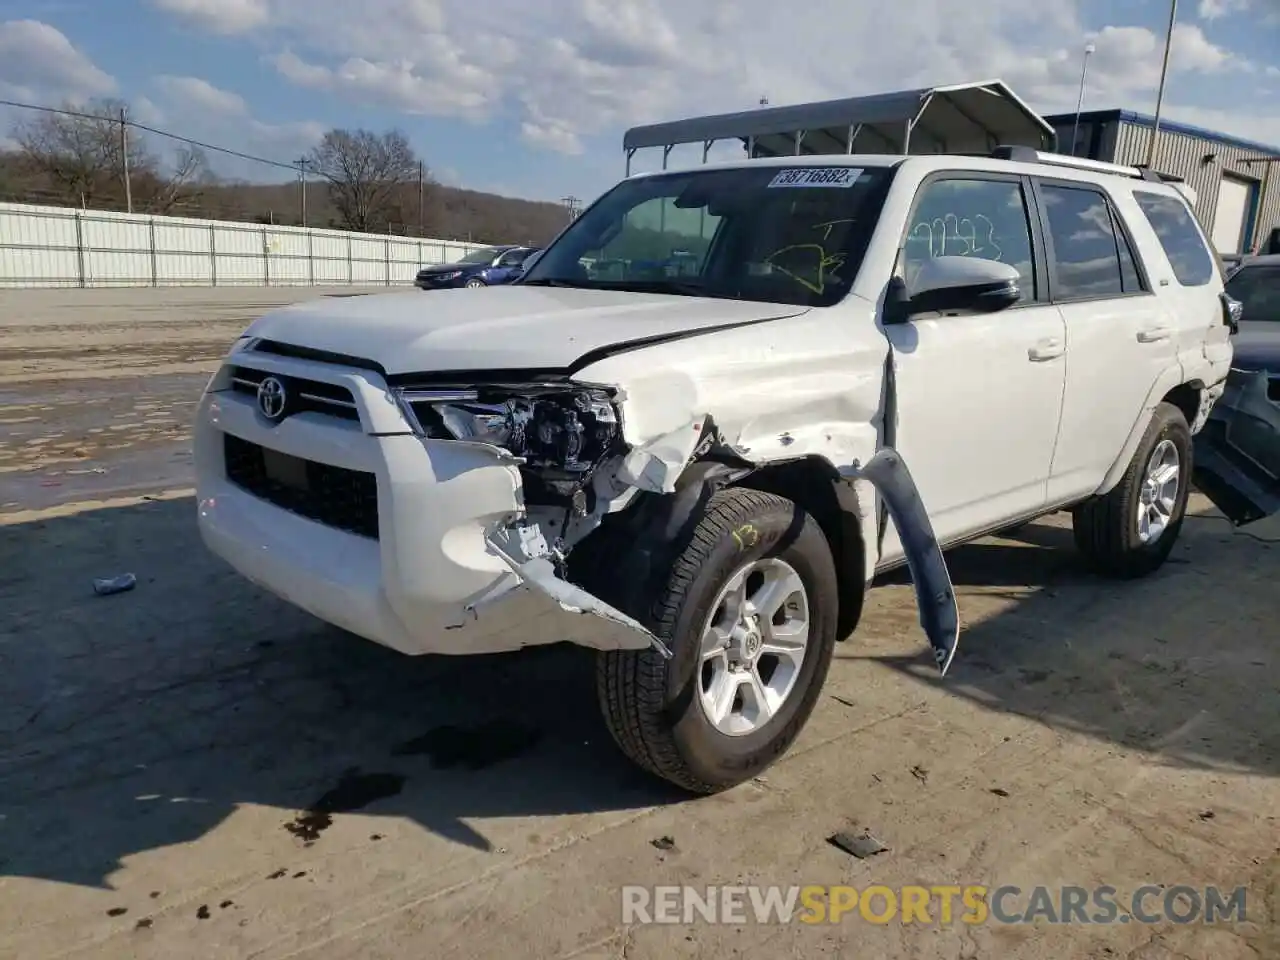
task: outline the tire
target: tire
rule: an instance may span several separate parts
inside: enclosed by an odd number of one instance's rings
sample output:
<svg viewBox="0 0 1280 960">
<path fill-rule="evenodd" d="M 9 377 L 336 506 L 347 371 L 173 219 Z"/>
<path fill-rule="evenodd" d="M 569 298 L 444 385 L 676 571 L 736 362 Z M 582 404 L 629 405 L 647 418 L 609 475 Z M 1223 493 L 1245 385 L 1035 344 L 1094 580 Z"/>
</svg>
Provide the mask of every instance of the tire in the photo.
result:
<svg viewBox="0 0 1280 960">
<path fill-rule="evenodd" d="M 1191 484 L 1192 444 L 1189 426 L 1183 412 L 1172 404 L 1163 401 L 1157 408 L 1120 483 L 1106 494 L 1078 506 L 1073 510 L 1073 529 L 1076 544 L 1094 573 L 1114 579 L 1136 579 L 1157 571 L 1168 557 L 1182 527 Z M 1166 456 L 1170 448 L 1175 452 L 1178 470 L 1176 491 L 1168 498 L 1169 510 L 1162 532 L 1145 540 L 1141 534 L 1144 488 L 1154 455 Z"/>
<path fill-rule="evenodd" d="M 826 678 L 837 637 L 838 585 L 830 547 L 817 522 L 795 504 L 778 496 L 734 487 L 712 495 L 687 544 L 677 556 L 664 583 L 656 588 L 647 624 L 674 654 L 670 662 L 653 650 L 604 652 L 597 661 L 597 692 L 604 718 L 617 745 L 638 766 L 688 791 L 704 795 L 724 790 L 756 776 L 787 751 L 811 715 Z M 702 694 L 711 677 L 725 677 L 729 658 L 751 646 L 749 640 L 704 665 L 702 656 L 704 624 L 723 606 L 717 601 L 736 573 L 753 564 L 765 564 L 780 583 L 797 574 L 807 600 L 808 640 L 798 665 L 762 654 L 756 662 L 763 683 L 791 684 L 773 716 L 755 729 L 724 732 L 713 724 Z M 789 615 L 800 609 L 793 592 L 784 605 Z"/>
<path fill-rule="evenodd" d="M 473 278 L 466 281 L 465 286 L 467 288 L 481 288 L 488 285 L 482 280 L 478 278 Z"/>
</svg>

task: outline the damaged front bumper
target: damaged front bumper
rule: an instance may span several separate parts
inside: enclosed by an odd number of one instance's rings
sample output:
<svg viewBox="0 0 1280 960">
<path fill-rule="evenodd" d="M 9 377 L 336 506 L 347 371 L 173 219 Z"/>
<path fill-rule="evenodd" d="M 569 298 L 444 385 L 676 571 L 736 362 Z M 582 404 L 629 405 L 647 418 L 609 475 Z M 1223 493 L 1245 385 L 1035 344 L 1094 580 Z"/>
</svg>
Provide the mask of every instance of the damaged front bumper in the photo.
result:
<svg viewBox="0 0 1280 960">
<path fill-rule="evenodd" d="M 273 424 L 259 417 L 254 397 L 214 386 L 202 400 L 194 431 L 199 530 L 206 545 L 250 581 L 327 622 L 406 654 L 484 654 L 562 642 L 603 650 L 653 650 L 670 658 L 667 647 L 635 619 L 558 575 L 559 557 L 523 504 L 521 459 L 490 443 L 427 439 L 410 431 L 377 376 L 357 370 L 337 372 L 322 365 L 282 359 L 258 360 L 274 373 L 325 380 L 350 390 L 360 423 L 345 423 L 314 413 L 300 413 Z M 261 498 L 228 479 L 223 444 L 227 435 L 282 455 L 376 477 L 378 537 L 358 535 L 302 516 Z M 846 479 L 864 479 L 879 489 L 901 533 L 916 585 L 922 622 L 943 673 L 955 654 L 959 626 L 951 584 L 927 515 L 901 457 L 886 449 L 864 464 L 839 469 Z M 703 423 L 697 422 L 629 451 L 616 472 L 618 484 L 630 491 L 673 496 L 676 480 L 703 436 Z"/>
<path fill-rule="evenodd" d="M 1233 524 L 1242 526 L 1280 512 L 1280 371 L 1255 371 L 1231 369 L 1223 393 L 1194 439 L 1194 483 Z"/>
<path fill-rule="evenodd" d="M 547 561 L 505 553 L 488 540 L 494 531 L 514 526 L 522 516 L 520 460 L 486 444 L 421 439 L 406 432 L 376 435 L 306 412 L 272 425 L 258 416 L 252 397 L 222 390 L 205 394 L 193 432 L 199 529 L 205 545 L 253 583 L 330 624 L 405 654 L 469 655 L 502 652 L 565 641 L 599 649 L 646 649 L 657 642 L 642 626 L 556 576 Z M 361 536 L 286 510 L 229 481 L 223 443 L 227 434 L 278 454 L 374 475 L 377 483 L 378 537 Z M 387 412 L 385 387 L 359 372 L 328 376 L 350 390 L 363 421 Z"/>
</svg>

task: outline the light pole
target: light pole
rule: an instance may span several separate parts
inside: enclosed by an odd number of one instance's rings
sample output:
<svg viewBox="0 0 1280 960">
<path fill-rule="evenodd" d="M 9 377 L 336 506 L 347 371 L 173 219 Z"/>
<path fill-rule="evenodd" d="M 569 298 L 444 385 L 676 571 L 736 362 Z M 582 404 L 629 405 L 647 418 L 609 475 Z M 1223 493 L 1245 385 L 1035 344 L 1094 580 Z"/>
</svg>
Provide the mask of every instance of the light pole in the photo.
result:
<svg viewBox="0 0 1280 960">
<path fill-rule="evenodd" d="M 1096 47 L 1093 43 L 1087 43 L 1084 49 L 1077 106 L 1073 130 L 1071 155 L 1076 156 L 1078 138 L 1078 133 L 1086 83 L 1089 58 L 1095 51 Z"/>
<path fill-rule="evenodd" d="M 1149 144 L 1146 166 L 1149 168 L 1153 166 L 1157 141 L 1159 133 L 1162 106 L 1166 84 L 1173 39 L 1177 18 L 1177 0 L 1171 0 L 1169 20 L 1158 91 L 1152 132 Z"/>
</svg>

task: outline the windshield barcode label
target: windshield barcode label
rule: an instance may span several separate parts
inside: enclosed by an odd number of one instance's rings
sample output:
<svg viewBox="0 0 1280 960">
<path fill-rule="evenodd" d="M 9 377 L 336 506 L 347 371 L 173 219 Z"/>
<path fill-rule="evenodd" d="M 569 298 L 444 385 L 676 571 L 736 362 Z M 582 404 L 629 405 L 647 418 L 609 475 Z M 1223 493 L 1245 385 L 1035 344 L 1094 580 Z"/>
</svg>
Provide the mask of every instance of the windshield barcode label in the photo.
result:
<svg viewBox="0 0 1280 960">
<path fill-rule="evenodd" d="M 841 167 L 833 168 L 790 168 L 781 170 L 768 185 L 768 188 L 791 187 L 816 187 L 849 188 L 856 182 L 862 172 L 861 168 Z"/>
</svg>

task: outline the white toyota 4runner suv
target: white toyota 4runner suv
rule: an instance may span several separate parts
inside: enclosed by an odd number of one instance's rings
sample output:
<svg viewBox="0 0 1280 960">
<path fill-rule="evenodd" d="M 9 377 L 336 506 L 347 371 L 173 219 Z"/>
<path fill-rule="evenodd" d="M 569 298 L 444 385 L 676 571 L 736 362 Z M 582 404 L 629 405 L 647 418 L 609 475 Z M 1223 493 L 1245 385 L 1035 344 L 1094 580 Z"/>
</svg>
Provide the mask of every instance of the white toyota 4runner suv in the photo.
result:
<svg viewBox="0 0 1280 960">
<path fill-rule="evenodd" d="M 944 673 L 956 650 L 960 618 L 941 549 L 1069 507 L 1079 548 L 1099 574 L 1130 579 L 1160 568 L 1180 530 L 1191 481 L 1192 442 L 1225 386 L 1238 305 L 1225 296 L 1218 264 L 1180 191 L 1149 172 L 1006 148 L 993 156 L 827 156 L 749 161 L 627 178 L 582 212 L 511 287 L 314 300 L 270 312 L 251 325 L 206 388 L 195 431 L 199 527 L 206 545 L 251 581 L 331 624 L 406 654 L 477 654 L 566 641 L 598 650 L 598 700 L 619 747 L 640 766 L 693 792 L 714 792 L 754 776 L 786 751 L 814 709 L 837 642 L 853 632 L 874 575 L 909 563 L 925 630 Z"/>
</svg>

